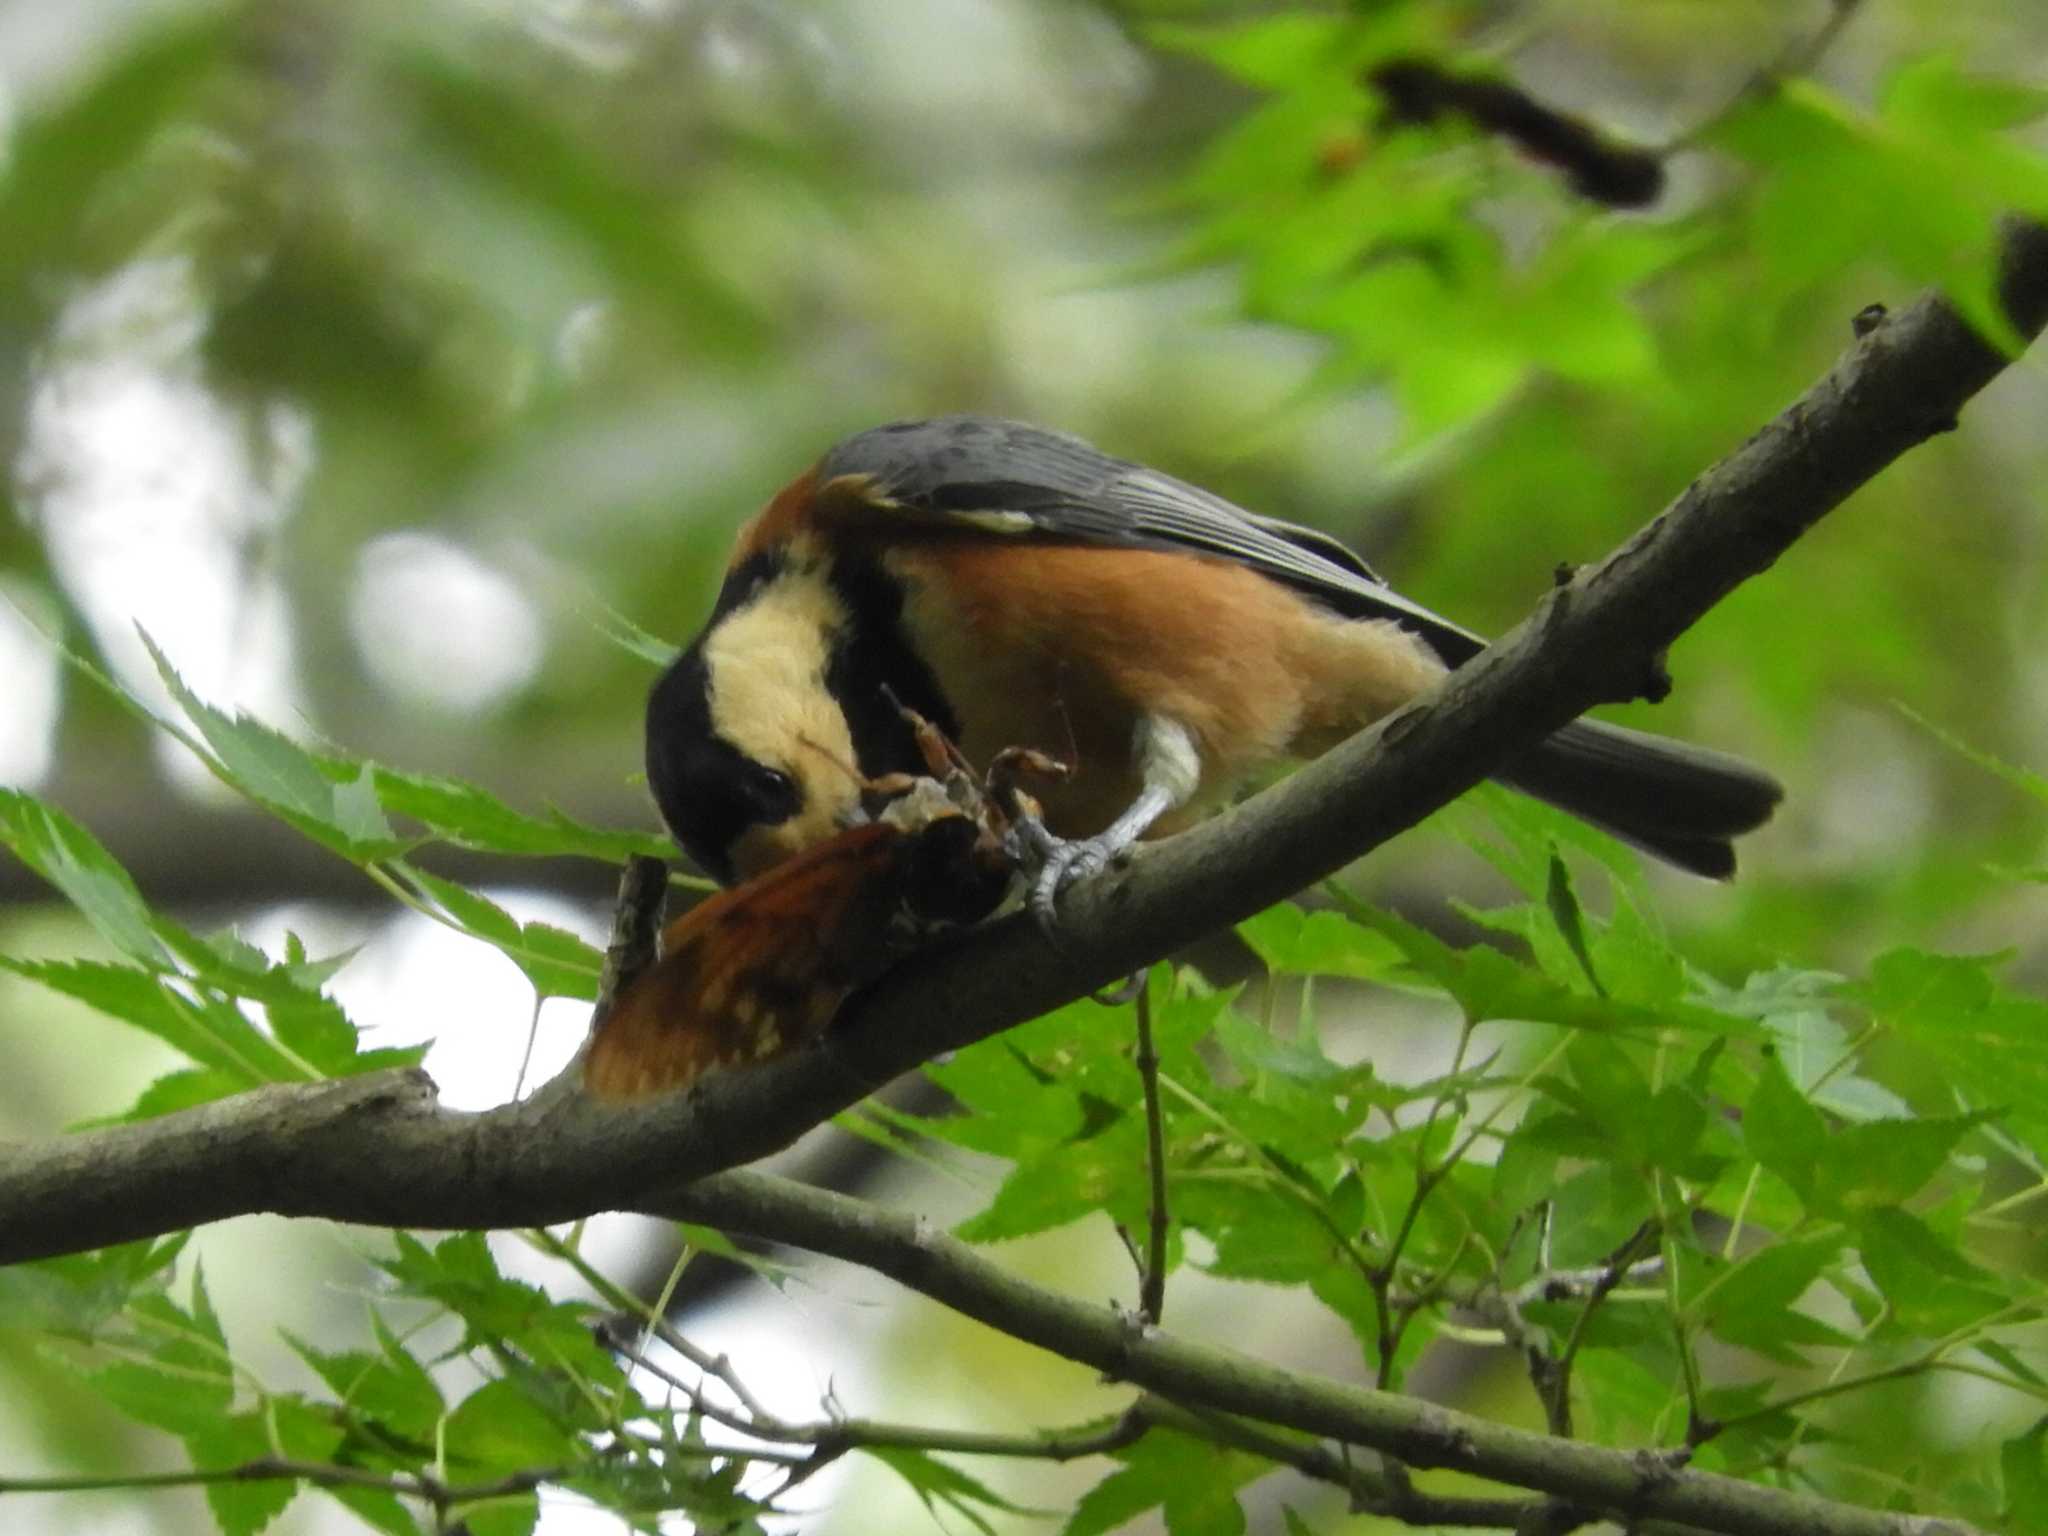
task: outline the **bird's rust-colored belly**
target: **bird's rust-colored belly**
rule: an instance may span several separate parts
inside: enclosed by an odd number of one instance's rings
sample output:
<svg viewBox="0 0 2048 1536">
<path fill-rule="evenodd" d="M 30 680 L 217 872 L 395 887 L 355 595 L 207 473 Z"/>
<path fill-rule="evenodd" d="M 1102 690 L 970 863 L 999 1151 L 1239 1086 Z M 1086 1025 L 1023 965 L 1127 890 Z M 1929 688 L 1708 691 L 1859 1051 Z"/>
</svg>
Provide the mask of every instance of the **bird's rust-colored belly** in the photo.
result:
<svg viewBox="0 0 2048 1536">
<path fill-rule="evenodd" d="M 1006 746 L 1034 746 L 1075 765 L 1073 780 L 1045 795 L 1048 822 L 1063 836 L 1086 836 L 1106 826 L 1139 792 L 1132 756 L 1133 731 L 1148 711 L 1186 727 L 1202 755 L 1202 790 L 1195 805 L 1157 829 L 1165 832 L 1228 794 L 1245 775 L 1293 755 L 1317 751 L 1433 682 L 1443 667 L 1394 626 L 1342 620 L 1251 569 L 1221 560 L 1164 552 L 962 538 L 898 547 L 884 558 L 905 587 L 904 628 L 960 717 L 963 750 L 978 763 Z"/>
</svg>

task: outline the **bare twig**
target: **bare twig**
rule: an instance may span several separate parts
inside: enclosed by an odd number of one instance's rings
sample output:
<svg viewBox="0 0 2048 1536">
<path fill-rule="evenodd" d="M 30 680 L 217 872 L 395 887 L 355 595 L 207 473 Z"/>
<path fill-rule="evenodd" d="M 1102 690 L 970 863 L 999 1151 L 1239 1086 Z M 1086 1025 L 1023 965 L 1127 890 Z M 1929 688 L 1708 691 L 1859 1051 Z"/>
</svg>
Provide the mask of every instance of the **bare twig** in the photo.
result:
<svg viewBox="0 0 2048 1536">
<path fill-rule="evenodd" d="M 1168 1211 L 1163 1124 L 1158 1085 L 1159 1062 L 1154 1043 L 1148 977 L 1139 975 L 1133 1001 L 1136 1029 L 1135 1063 L 1140 1076 L 1146 1120 L 1150 1192 L 1149 1233 L 1140 1286 L 1140 1316 L 1147 1324 L 1158 1324 L 1163 1315 L 1168 1227 Z"/>
<path fill-rule="evenodd" d="M 1572 1368 L 1594 1314 L 1619 1285 L 1642 1262 L 1639 1256 L 1657 1245 L 1661 1236 L 1661 1227 L 1655 1220 L 1645 1222 L 1610 1258 L 1591 1287 L 1585 1292 L 1584 1301 L 1558 1358 L 1558 1388 L 1564 1425 L 1561 1433 L 1570 1434 L 1570 1377 Z M 1661 1259 L 1654 1261 L 1658 1272 L 1663 1272 Z"/>
<path fill-rule="evenodd" d="M 1553 1354 L 1546 1349 L 1525 1344 L 1525 1353 L 1552 1434 L 1568 1439 L 1574 1432 L 1571 1399 L 1571 1371 L 1594 1314 L 1638 1262 L 1640 1254 L 1658 1243 L 1662 1230 L 1655 1220 L 1644 1222 L 1599 1269 L 1591 1285 L 1584 1290 L 1583 1301 L 1563 1347 Z M 1555 1296 L 1556 1276 L 1544 1295 Z"/>
<path fill-rule="evenodd" d="M 725 1354 L 713 1356 L 702 1350 L 668 1322 L 658 1321 L 652 1331 L 661 1342 L 688 1360 L 701 1371 L 719 1380 L 750 1415 L 759 1421 L 771 1417 L 766 1409 L 750 1392 Z"/>
<path fill-rule="evenodd" d="M 888 1447 L 984 1456 L 1063 1461 L 1120 1449 L 1140 1437 L 1148 1425 L 1142 1420 L 1087 1423 L 1066 1429 L 1000 1434 L 899 1423 L 833 1414 L 818 1420 L 789 1420 L 766 1410 L 740 1382 L 723 1355 L 711 1360 L 691 1346 L 691 1363 L 715 1377 L 742 1402 L 742 1411 L 731 1410 L 711 1399 L 694 1383 L 615 1338 L 611 1346 L 634 1365 L 682 1394 L 704 1416 L 732 1431 L 765 1441 L 815 1447 L 802 1464 L 807 1475 L 823 1462 L 861 1448 Z M 756 1451 L 734 1449 L 732 1455 L 752 1457 Z"/>
<path fill-rule="evenodd" d="M 640 855 L 629 856 L 621 872 L 610 941 L 607 948 L 591 1025 L 593 1029 L 610 1010 L 618 994 L 658 959 L 658 940 L 667 894 L 667 866 L 662 860 Z"/>
<path fill-rule="evenodd" d="M 713 1358 L 668 1330 L 664 1341 L 679 1349 L 702 1371 L 717 1378 L 745 1407 L 737 1412 L 709 1399 L 700 1387 L 614 1339 L 610 1343 L 637 1366 L 680 1392 L 705 1417 L 740 1434 L 776 1444 L 813 1446 L 812 1454 L 794 1466 L 785 1489 L 847 1453 L 864 1448 L 893 1448 L 990 1457 L 1063 1461 L 1114 1452 L 1136 1442 L 1154 1426 L 1169 1429 L 1224 1447 L 1246 1451 L 1346 1490 L 1356 1511 L 1380 1514 L 1412 1525 L 1450 1525 L 1518 1529 L 1536 1512 L 1554 1502 L 1546 1499 L 1462 1497 L 1419 1493 L 1404 1475 L 1375 1475 L 1316 1442 L 1288 1436 L 1215 1410 L 1183 1405 L 1147 1392 L 1111 1421 L 1021 1434 L 989 1434 L 840 1416 L 813 1421 L 786 1420 L 761 1408 L 722 1356 Z M 753 1450 L 734 1450 L 736 1456 L 754 1456 Z"/>
<path fill-rule="evenodd" d="M 1525 1306 L 1538 1302 L 1556 1302 L 1589 1296 L 1597 1287 L 1609 1293 L 1620 1288 L 1649 1284 L 1662 1278 L 1665 1263 L 1660 1255 L 1631 1262 L 1619 1277 L 1610 1282 L 1611 1265 L 1547 1271 L 1537 1274 L 1507 1295 L 1516 1306 Z"/>
<path fill-rule="evenodd" d="M 1153 1427 L 1167 1428 L 1224 1447 L 1246 1451 L 1347 1490 L 1355 1511 L 1381 1514 L 1413 1525 L 1450 1525 L 1515 1529 L 1548 1500 L 1443 1496 L 1419 1493 L 1405 1477 L 1376 1476 L 1316 1442 L 1286 1436 L 1225 1414 L 1176 1404 L 1155 1394 L 1143 1394 L 1113 1421 L 1014 1435 L 980 1433 L 845 1417 L 808 1421 L 785 1420 L 761 1408 L 723 1356 L 711 1357 L 667 1329 L 664 1339 L 706 1374 L 715 1376 L 746 1408 L 738 1413 L 706 1397 L 701 1388 L 613 1338 L 610 1343 L 637 1366 L 681 1393 L 704 1416 L 733 1431 L 772 1443 L 810 1445 L 816 1448 L 792 1473 L 792 1483 L 851 1451 L 866 1448 L 896 1448 L 992 1457 L 1062 1461 L 1113 1452 L 1134 1443 Z"/>
<path fill-rule="evenodd" d="M 168 1472 L 102 1476 L 0 1477 L 0 1495 L 162 1489 L 279 1481 L 305 1482 L 318 1487 L 375 1490 L 426 1502 L 442 1515 L 463 1505 L 530 1492 L 577 1470 L 564 1465 L 520 1471 L 482 1484 L 450 1484 L 427 1474 L 381 1473 L 358 1468 L 280 1458 L 263 1458 L 231 1466 Z M 721 1459 L 729 1453 L 707 1450 L 700 1453 L 707 1458 Z"/>
</svg>

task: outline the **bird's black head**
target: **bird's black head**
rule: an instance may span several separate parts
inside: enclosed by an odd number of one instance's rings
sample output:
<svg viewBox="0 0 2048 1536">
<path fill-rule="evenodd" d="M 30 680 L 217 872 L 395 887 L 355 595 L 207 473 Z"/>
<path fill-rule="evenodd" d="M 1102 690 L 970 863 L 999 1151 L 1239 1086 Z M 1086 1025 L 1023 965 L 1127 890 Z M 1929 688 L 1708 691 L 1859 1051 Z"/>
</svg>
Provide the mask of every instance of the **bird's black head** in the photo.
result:
<svg viewBox="0 0 2048 1536">
<path fill-rule="evenodd" d="M 704 631 L 658 681 L 648 702 L 647 765 L 650 786 L 669 828 L 695 860 L 724 884 L 747 878 L 822 843 L 863 818 L 862 791 L 865 780 L 888 773 L 921 771 L 924 760 L 895 700 L 903 700 L 951 736 L 958 726 L 931 673 L 906 643 L 899 624 L 903 592 L 872 560 L 827 560 L 805 539 L 785 547 L 746 553 L 732 565 Z"/>
<path fill-rule="evenodd" d="M 709 677 L 701 640 L 682 653 L 657 682 L 649 697 L 646 725 L 646 763 L 649 785 L 664 821 L 690 858 L 722 884 L 731 884 L 739 873 L 735 864 L 735 845 L 750 828 L 787 822 L 803 808 L 803 789 L 788 773 L 747 756 L 717 733 L 712 718 Z"/>
</svg>

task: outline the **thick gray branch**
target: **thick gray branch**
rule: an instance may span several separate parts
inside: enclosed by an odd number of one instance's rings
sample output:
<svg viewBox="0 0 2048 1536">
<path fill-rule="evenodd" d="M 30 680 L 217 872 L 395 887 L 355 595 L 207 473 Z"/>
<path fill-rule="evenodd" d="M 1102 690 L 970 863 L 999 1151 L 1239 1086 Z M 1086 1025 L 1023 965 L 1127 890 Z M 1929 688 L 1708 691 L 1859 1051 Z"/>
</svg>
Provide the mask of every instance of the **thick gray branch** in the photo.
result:
<svg viewBox="0 0 2048 1536">
<path fill-rule="evenodd" d="M 714 1075 L 684 1095 L 630 1109 L 595 1107 L 563 1083 L 523 1103 L 476 1115 L 442 1110 L 423 1074 L 265 1089 L 159 1120 L 0 1149 L 0 1263 L 95 1247 L 259 1210 L 413 1228 L 473 1228 L 553 1223 L 608 1209 L 656 1207 L 691 1180 L 762 1157 L 916 1064 L 1087 994 L 1212 930 L 1245 917 L 1341 867 L 1463 792 L 1504 759 L 1596 703 L 1639 693 L 1667 647 L 1736 584 L 1765 569 L 1819 518 L 1905 450 L 1946 427 L 2008 360 L 1933 296 L 1876 326 L 1780 417 L 1702 477 L 1614 555 L 1549 594 L 1529 620 L 1434 692 L 1230 813 L 1146 851 L 1128 866 L 1071 893 L 1062 947 L 1052 948 L 1027 920 L 999 923 L 904 965 L 855 1003 L 822 1047 L 751 1070 Z M 2048 231 L 2017 223 L 2005 232 L 2006 302 L 2016 328 L 2031 338 L 2048 312 Z"/>
</svg>

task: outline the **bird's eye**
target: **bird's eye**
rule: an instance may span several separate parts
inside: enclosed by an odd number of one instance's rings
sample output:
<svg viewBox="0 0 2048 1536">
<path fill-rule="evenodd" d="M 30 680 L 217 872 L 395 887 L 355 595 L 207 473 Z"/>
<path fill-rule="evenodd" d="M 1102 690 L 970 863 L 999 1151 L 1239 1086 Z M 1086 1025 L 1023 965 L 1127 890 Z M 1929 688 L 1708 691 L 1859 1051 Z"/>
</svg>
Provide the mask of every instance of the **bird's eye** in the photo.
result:
<svg viewBox="0 0 2048 1536">
<path fill-rule="evenodd" d="M 746 764 L 742 782 L 746 796 L 762 821 L 771 822 L 781 821 L 794 814 L 800 803 L 801 798 L 794 782 L 788 774 L 756 762 Z"/>
</svg>

